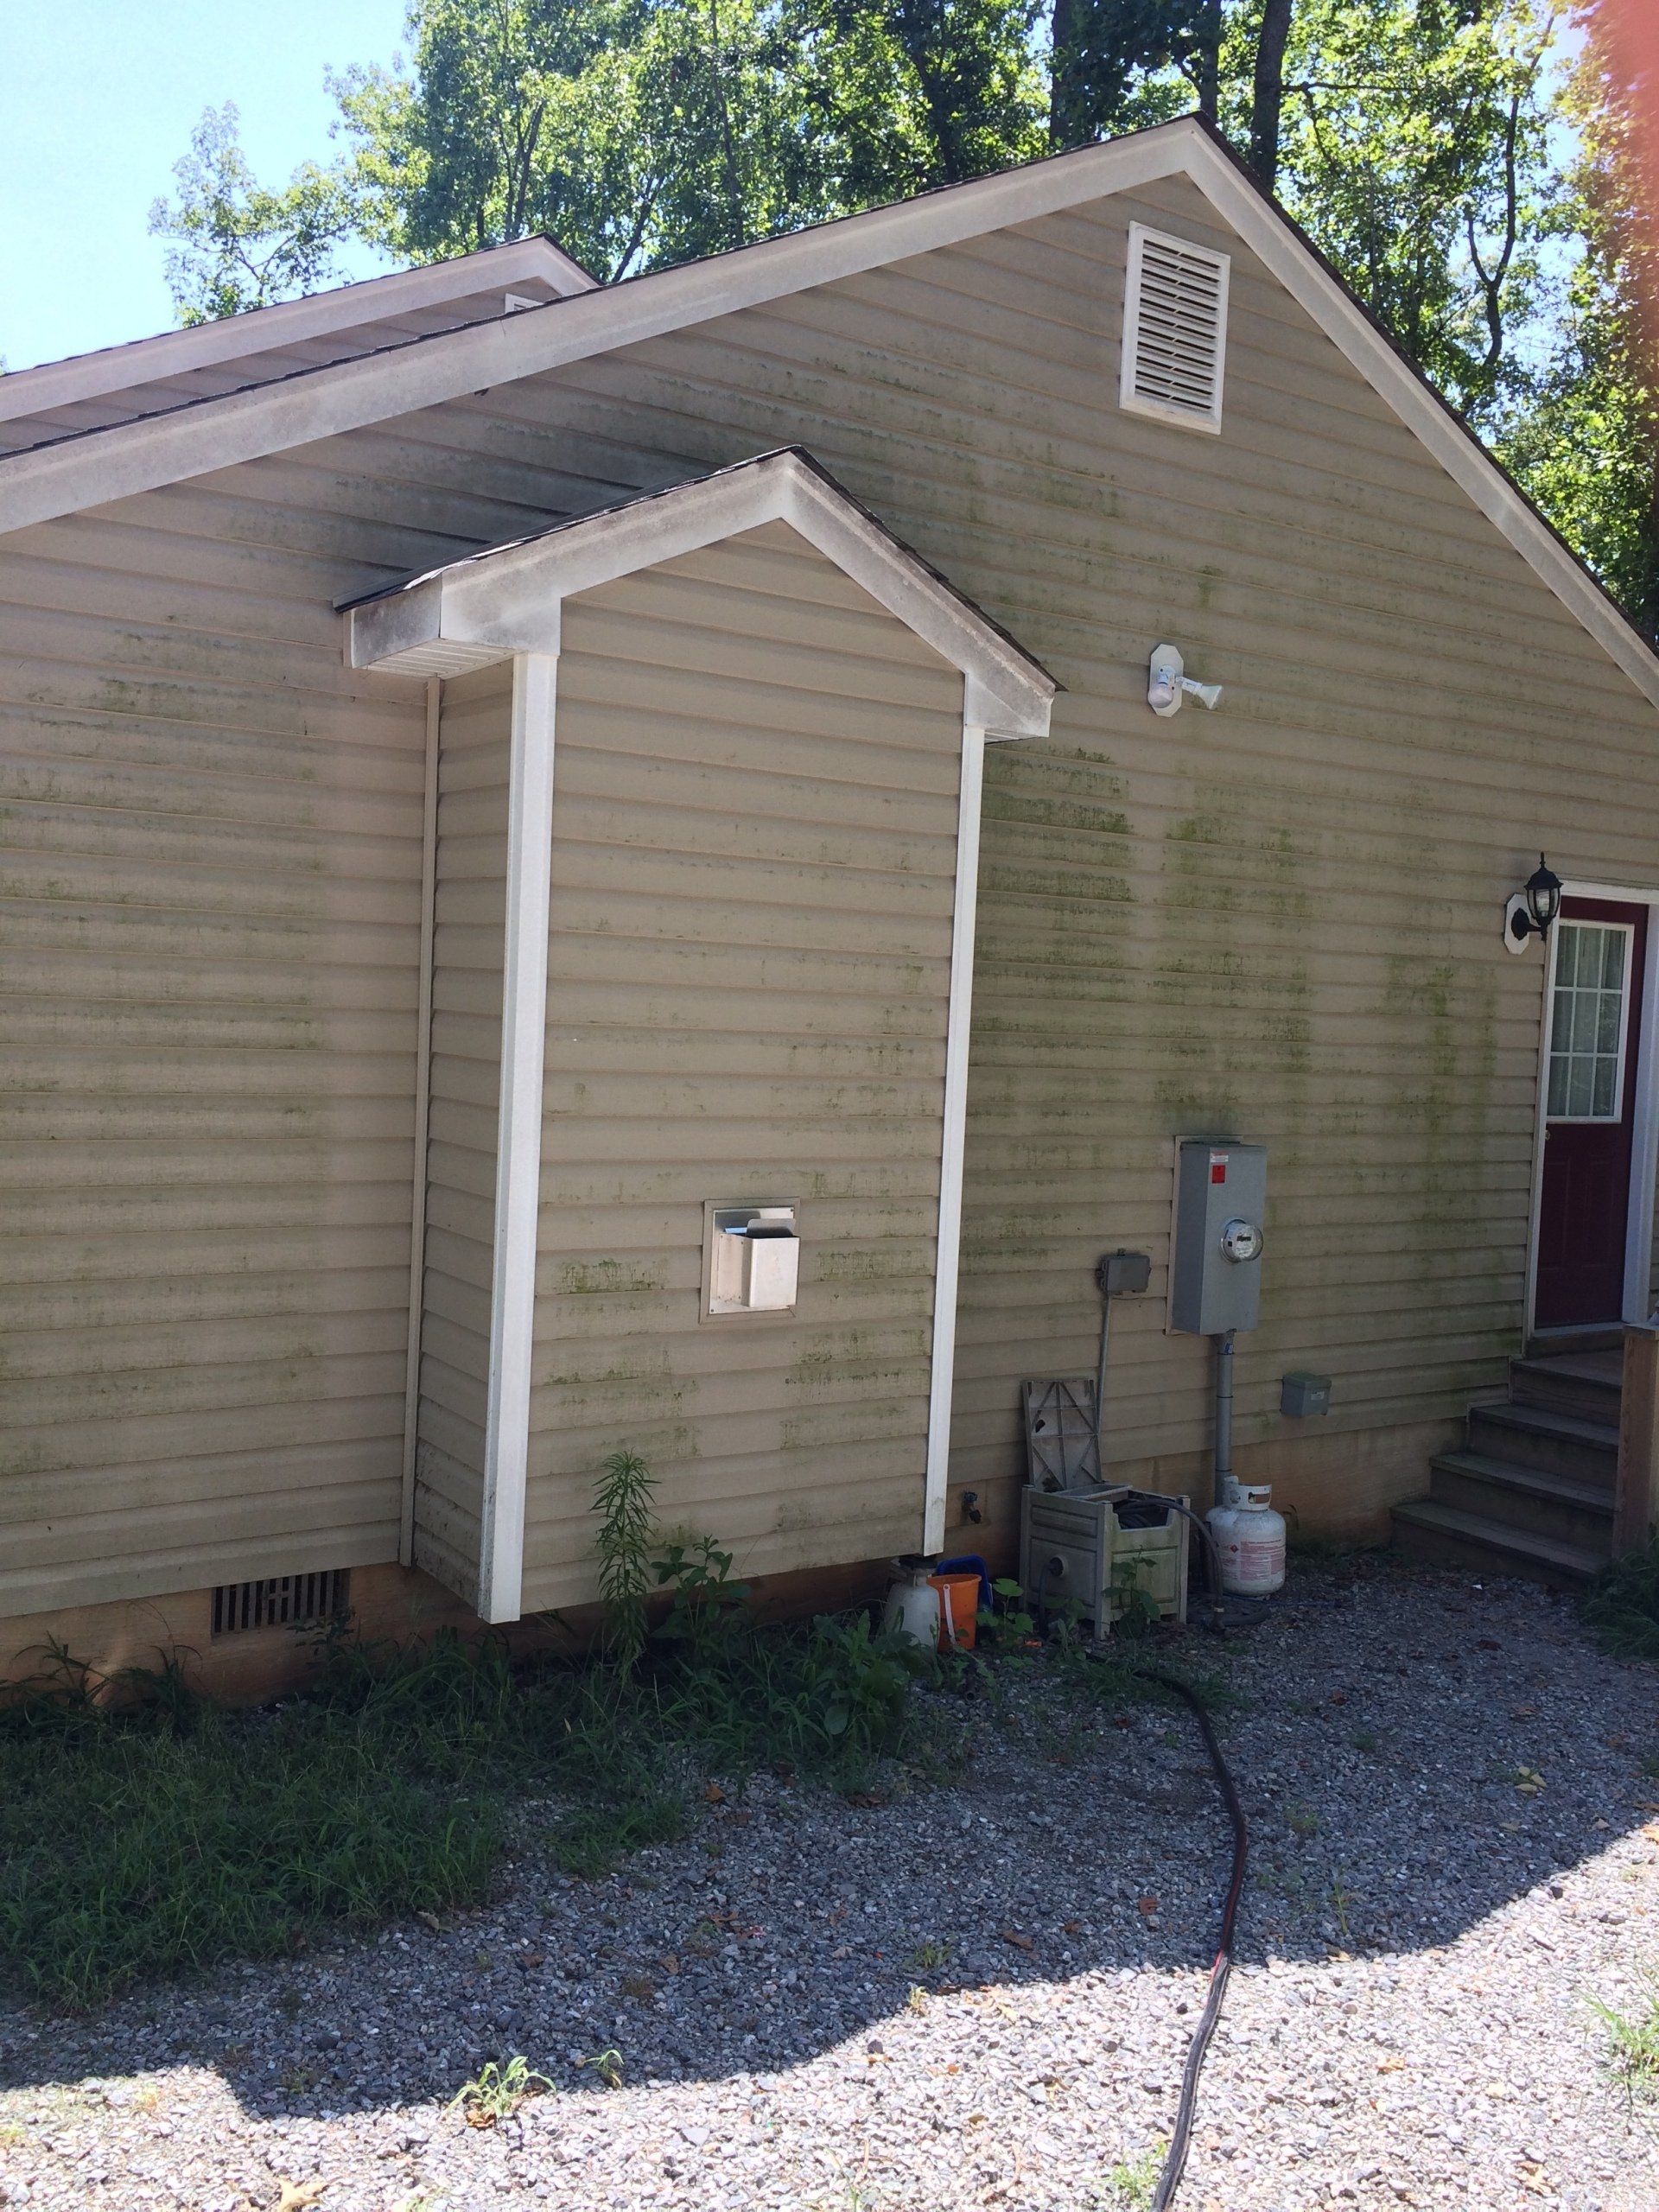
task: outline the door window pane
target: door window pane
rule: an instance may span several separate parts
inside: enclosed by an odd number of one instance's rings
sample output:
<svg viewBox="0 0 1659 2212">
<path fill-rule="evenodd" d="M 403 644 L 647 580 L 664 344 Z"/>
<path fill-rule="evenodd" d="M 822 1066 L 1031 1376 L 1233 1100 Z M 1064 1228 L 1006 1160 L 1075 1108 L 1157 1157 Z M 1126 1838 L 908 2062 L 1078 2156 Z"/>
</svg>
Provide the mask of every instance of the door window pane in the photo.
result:
<svg viewBox="0 0 1659 2212">
<path fill-rule="evenodd" d="M 1622 1117 L 1623 1060 L 1630 931 L 1623 925 L 1560 921 L 1557 950 L 1547 1089 L 1547 1113 L 1551 1118 L 1612 1122 Z"/>
</svg>

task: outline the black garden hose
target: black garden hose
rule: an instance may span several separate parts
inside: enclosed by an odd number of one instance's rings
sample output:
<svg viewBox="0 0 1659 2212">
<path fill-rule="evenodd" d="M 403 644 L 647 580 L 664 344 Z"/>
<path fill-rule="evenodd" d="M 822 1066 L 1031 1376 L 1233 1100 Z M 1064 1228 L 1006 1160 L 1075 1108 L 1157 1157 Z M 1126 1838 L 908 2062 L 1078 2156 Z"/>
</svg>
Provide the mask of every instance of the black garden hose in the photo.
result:
<svg viewBox="0 0 1659 2212">
<path fill-rule="evenodd" d="M 1230 1880 L 1223 1903 L 1218 1937 L 1205 2004 L 1189 2045 L 1170 2144 L 1150 2205 L 1150 2212 L 1169 2212 L 1183 2175 L 1189 2145 L 1200 2072 L 1219 2014 L 1232 1963 L 1236 1917 L 1248 1866 L 1249 1827 L 1234 1780 L 1224 1759 L 1211 1717 L 1197 1692 L 1180 1676 L 1145 1661 L 1131 1661 L 1132 1670 L 1172 1693 L 1186 1704 L 1197 1721 L 1232 1829 L 1233 1848 Z M 1215 1600 L 1215 1626 L 1223 1626 L 1219 1565 L 1211 1532 L 1191 1516 L 1206 1539 Z M 1039 1578 L 1038 1603 L 1039 1612 L 1048 1576 L 1060 1563 L 1051 1560 Z M 1116 1660 L 1116 1655 L 1096 1649 L 1086 1655 L 1096 1660 Z"/>
<path fill-rule="evenodd" d="M 1181 1678 L 1160 1668 L 1137 1662 L 1135 1670 L 1176 1694 L 1188 1706 L 1198 1725 L 1234 1835 L 1231 1872 L 1222 1910 L 1218 1940 L 1204 2006 L 1189 2046 L 1169 2149 L 1151 2203 L 1151 2212 L 1166 2212 L 1173 2202 L 1185 2169 L 1200 2071 L 1217 2020 L 1232 1962 L 1236 1922 L 1248 1864 L 1248 1827 L 1237 1789 L 1224 1757 L 1211 1717 L 1196 1692 Z"/>
</svg>

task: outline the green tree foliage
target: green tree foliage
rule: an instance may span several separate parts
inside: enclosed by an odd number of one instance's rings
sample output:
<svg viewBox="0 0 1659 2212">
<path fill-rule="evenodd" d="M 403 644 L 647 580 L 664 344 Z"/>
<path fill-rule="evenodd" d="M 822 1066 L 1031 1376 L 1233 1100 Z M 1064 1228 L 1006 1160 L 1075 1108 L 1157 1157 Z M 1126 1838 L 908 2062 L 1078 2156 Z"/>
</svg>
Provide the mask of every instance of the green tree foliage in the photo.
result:
<svg viewBox="0 0 1659 2212">
<path fill-rule="evenodd" d="M 1283 58 L 1274 169 L 1281 198 L 1393 335 L 1454 402 L 1478 416 L 1498 399 L 1510 370 L 1509 340 L 1531 310 L 1552 194 L 1550 69 L 1560 9 L 1532 0 L 1295 0 Z M 1262 91 L 1255 67 L 1262 17 L 1259 5 L 1233 16 L 1224 60 L 1224 118 L 1240 143 L 1249 143 Z"/>
<path fill-rule="evenodd" d="M 238 143 L 237 108 L 231 103 L 206 111 L 192 135 L 190 152 L 174 167 L 177 199 L 156 200 L 149 215 L 149 232 L 173 241 L 165 260 L 167 279 L 181 324 L 192 325 L 300 296 L 339 281 L 335 249 L 358 227 L 355 201 L 349 181 L 340 170 L 304 162 L 283 190 L 268 190 L 257 184 Z"/>
<path fill-rule="evenodd" d="M 1540 505 L 1649 634 L 1659 632 L 1659 220 L 1639 134 L 1644 125 L 1637 85 L 1619 67 L 1592 15 L 1580 63 L 1565 92 L 1565 105 L 1579 128 L 1579 156 L 1570 168 L 1557 225 L 1578 251 L 1561 289 L 1555 340 L 1503 426 L 1499 451 Z"/>
<path fill-rule="evenodd" d="M 401 258 L 429 260 L 546 231 L 606 282 L 648 266 L 726 248 L 832 210 L 817 187 L 792 58 L 775 8 L 756 0 L 413 0 L 410 70 L 354 69 L 334 84 L 355 154 L 365 232 Z"/>
<path fill-rule="evenodd" d="M 1643 306 L 1655 276 L 1630 154 L 1631 72 L 1615 67 L 1590 19 L 1581 65 L 1564 86 L 1560 34 L 1569 3 L 1593 15 L 1599 0 L 410 0 L 408 66 L 355 69 L 335 81 L 347 156 L 331 168 L 302 168 L 283 193 L 258 188 L 236 146 L 234 110 L 207 115 L 151 226 L 175 242 L 168 273 L 185 319 L 236 310 L 328 281 L 333 245 L 352 227 L 399 260 L 428 261 L 545 230 L 607 282 L 987 172 L 1197 108 L 1214 119 L 1411 357 L 1502 450 L 1548 512 L 1644 621 L 1659 620 L 1659 529 L 1654 489 L 1659 416 Z M 1580 149 L 1563 179 L 1562 148 Z"/>
</svg>

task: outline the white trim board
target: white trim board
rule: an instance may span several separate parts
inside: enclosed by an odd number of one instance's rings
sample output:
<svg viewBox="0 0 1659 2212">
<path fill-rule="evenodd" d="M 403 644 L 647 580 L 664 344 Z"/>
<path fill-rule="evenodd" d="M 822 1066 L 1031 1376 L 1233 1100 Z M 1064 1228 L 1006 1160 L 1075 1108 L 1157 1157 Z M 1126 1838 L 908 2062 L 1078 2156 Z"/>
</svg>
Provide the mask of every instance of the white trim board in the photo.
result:
<svg viewBox="0 0 1659 2212">
<path fill-rule="evenodd" d="M 964 677 L 968 719 L 1007 737 L 1046 735 L 1057 682 L 1034 659 L 842 490 L 821 467 L 797 448 L 785 448 L 486 553 L 466 557 L 359 603 L 348 609 L 348 664 L 405 674 L 453 675 L 520 653 L 556 652 L 563 599 L 776 521 L 783 521 Z"/>
<path fill-rule="evenodd" d="M 1592 899 L 1646 907 L 1648 913 L 1647 944 L 1635 1075 L 1636 1097 L 1626 1225 L 1622 1319 L 1645 1322 L 1649 1310 L 1656 1189 L 1659 1173 L 1659 889 L 1573 879 L 1563 882 L 1563 897 Z M 1528 1236 L 1525 1295 L 1525 1335 L 1535 1334 L 1538 1241 L 1546 1149 L 1548 1064 L 1557 939 L 1552 929 L 1544 963 L 1538 1036 L 1533 1165 Z"/>
<path fill-rule="evenodd" d="M 396 416 L 499 383 L 510 382 L 1007 226 L 1176 175 L 1185 176 L 1308 312 L 1351 364 L 1650 701 L 1659 706 L 1659 658 L 1514 485 L 1393 346 L 1280 211 L 1195 118 L 1184 118 L 1145 131 L 715 257 L 396 347 L 0 458 L 0 532 Z"/>
<path fill-rule="evenodd" d="M 945 1063 L 941 1175 L 936 1249 L 932 1340 L 922 1549 L 930 1554 L 943 1548 L 950 1451 L 964 1160 L 967 1086 L 971 1017 L 981 820 L 986 731 L 965 715 L 963 739 Z"/>
<path fill-rule="evenodd" d="M 520 1618 L 522 1586 L 542 1141 L 557 654 L 545 651 L 515 659 L 512 688 L 500 1077 L 478 1613 L 487 1623 L 513 1621 Z"/>
<path fill-rule="evenodd" d="M 273 349 L 329 337 L 368 323 L 434 308 L 499 289 L 505 303 L 506 288 L 539 281 L 558 298 L 597 288 L 597 281 L 550 238 L 536 236 L 451 259 L 370 278 L 327 291 L 18 371 L 0 378 L 0 420 L 14 420 L 113 394 L 203 368 L 232 363 Z"/>
</svg>

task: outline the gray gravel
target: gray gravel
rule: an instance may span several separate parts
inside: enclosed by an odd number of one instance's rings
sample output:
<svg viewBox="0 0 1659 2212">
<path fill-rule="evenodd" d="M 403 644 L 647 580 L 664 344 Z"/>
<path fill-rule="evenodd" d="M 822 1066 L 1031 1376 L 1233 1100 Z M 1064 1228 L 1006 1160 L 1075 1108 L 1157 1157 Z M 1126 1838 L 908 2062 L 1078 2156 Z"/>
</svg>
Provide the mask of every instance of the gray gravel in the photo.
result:
<svg viewBox="0 0 1659 2212">
<path fill-rule="evenodd" d="M 1192 1724 L 1161 1709 L 1080 1715 L 1027 1676 L 1012 1683 L 1005 1722 L 941 1699 L 940 1731 L 969 1732 L 977 1748 L 963 1780 L 856 1808 L 768 1777 L 702 1808 L 694 1834 L 591 1885 L 552 1872 L 530 1833 L 497 1905 L 436 1929 L 416 1923 L 296 1963 L 230 1967 L 186 1988 L 148 1991 L 79 2023 L 0 2012 L 0 2202 L 35 2212 L 499 2212 L 532 2205 L 912 2212 L 953 2206 L 1057 2212 L 1145 2202 L 1126 2175 L 1168 2132 L 1186 2038 L 1202 1999 L 1228 1837 Z M 1237 1974 L 1205 2075 L 1181 2212 L 1270 2212 L 1399 2205 L 1646 2212 L 1659 2203 L 1659 2123 L 1611 2080 L 1592 1998 L 1629 2005 L 1659 1953 L 1659 1815 L 1657 1672 L 1598 1656 L 1560 1599 L 1522 1586 L 1422 1573 L 1370 1560 L 1352 1574 L 1302 1573 L 1268 1624 L 1228 1651 L 1197 1650 L 1249 1701 L 1226 1729 L 1255 1840 Z M 522 2053 L 556 2085 L 498 2127 L 469 2128 L 446 2102 L 482 2060 Z M 619 2052 L 622 2086 L 605 2088 L 592 2060 Z"/>
</svg>

